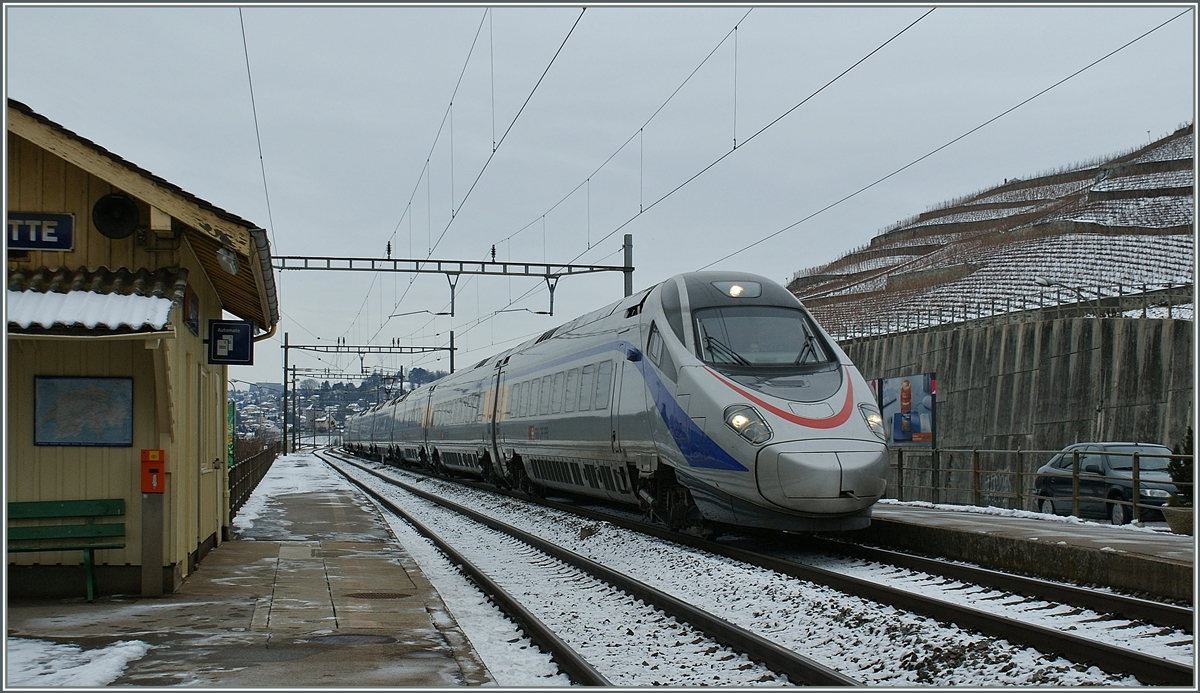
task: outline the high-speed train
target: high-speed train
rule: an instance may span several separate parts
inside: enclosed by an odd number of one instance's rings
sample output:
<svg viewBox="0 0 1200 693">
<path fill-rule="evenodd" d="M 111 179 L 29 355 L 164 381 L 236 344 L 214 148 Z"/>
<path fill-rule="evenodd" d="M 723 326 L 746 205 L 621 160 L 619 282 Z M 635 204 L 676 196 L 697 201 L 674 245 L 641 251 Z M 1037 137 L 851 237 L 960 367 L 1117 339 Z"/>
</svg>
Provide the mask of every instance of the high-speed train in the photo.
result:
<svg viewBox="0 0 1200 693">
<path fill-rule="evenodd" d="M 348 451 L 393 463 L 421 465 L 454 474 L 469 475 L 536 494 L 551 490 L 634 505 L 672 528 L 709 534 L 722 525 L 792 531 L 851 530 L 868 526 L 872 506 L 886 490 L 888 458 L 880 412 L 868 385 L 843 351 L 790 292 L 763 276 L 734 272 L 684 273 L 550 330 L 529 341 L 347 420 L 344 440 Z"/>
</svg>

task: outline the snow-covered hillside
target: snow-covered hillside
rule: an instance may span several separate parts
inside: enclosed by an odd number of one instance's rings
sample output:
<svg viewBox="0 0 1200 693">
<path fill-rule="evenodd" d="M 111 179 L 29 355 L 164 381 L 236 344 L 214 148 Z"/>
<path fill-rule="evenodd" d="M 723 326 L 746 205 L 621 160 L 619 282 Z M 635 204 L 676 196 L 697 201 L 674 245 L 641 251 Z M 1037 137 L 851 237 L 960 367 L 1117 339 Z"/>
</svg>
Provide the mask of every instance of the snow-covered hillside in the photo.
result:
<svg viewBox="0 0 1200 693">
<path fill-rule="evenodd" d="M 933 208 L 886 228 L 870 243 L 830 263 L 797 271 L 789 287 L 836 337 L 841 338 L 1005 314 L 1059 305 L 1112 314 L 1180 317 L 1192 320 L 1191 287 L 1193 281 L 1195 220 L 1194 129 L 1191 125 L 1145 147 L 1086 167 L 1023 180 L 1006 180 L 1004 184 Z"/>
</svg>

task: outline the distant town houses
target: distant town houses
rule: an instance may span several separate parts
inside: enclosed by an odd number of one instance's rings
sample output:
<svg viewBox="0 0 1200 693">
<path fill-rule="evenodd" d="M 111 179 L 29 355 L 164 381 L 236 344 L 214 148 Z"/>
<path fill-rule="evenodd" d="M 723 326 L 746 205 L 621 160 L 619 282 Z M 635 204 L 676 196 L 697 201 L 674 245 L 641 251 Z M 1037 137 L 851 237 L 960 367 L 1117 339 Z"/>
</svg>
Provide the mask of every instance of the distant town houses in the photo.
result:
<svg viewBox="0 0 1200 693">
<path fill-rule="evenodd" d="M 345 419 L 380 403 L 400 396 L 420 386 L 446 375 L 445 371 L 429 371 L 414 367 L 405 381 L 379 373 L 371 374 L 358 383 L 305 378 L 296 383 L 295 390 L 288 393 L 290 404 L 286 427 L 299 436 L 335 436 L 343 430 Z M 236 390 L 232 382 L 228 395 L 235 408 L 235 431 L 238 440 L 267 442 L 282 439 L 284 430 L 283 383 L 256 382 Z"/>
</svg>

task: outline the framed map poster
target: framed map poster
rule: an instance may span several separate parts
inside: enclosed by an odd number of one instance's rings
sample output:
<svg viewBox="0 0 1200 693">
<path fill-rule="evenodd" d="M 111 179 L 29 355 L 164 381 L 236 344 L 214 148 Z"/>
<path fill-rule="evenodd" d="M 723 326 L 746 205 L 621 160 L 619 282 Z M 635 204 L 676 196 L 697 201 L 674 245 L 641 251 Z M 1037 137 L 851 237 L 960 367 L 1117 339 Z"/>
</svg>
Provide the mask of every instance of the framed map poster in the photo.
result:
<svg viewBox="0 0 1200 693">
<path fill-rule="evenodd" d="M 132 377 L 83 377 L 35 376 L 34 399 L 34 444 L 41 446 L 101 446 L 132 447 L 132 422 L 133 418 L 132 393 Z"/>
</svg>

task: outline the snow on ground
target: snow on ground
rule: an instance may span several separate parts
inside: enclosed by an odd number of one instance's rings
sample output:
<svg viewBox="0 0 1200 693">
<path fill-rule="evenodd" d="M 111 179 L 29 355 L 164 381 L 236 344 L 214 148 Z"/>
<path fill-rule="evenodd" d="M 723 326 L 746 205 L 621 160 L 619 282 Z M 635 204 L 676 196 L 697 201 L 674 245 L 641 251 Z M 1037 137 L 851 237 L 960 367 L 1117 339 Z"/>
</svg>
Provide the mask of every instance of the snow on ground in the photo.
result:
<svg viewBox="0 0 1200 693">
<path fill-rule="evenodd" d="M 1192 187 L 1194 180 L 1192 169 L 1129 175 L 1106 179 L 1095 185 L 1091 190 L 1095 192 L 1100 192 L 1134 190 L 1158 190 L 1168 188 Z"/>
<path fill-rule="evenodd" d="M 6 642 L 6 687 L 17 686 L 83 688 L 105 686 L 120 677 L 128 662 L 140 659 L 148 652 L 150 646 L 140 641 L 120 641 L 106 647 L 86 650 L 74 645 L 59 644 L 40 640 L 20 638 L 8 638 Z"/>
<path fill-rule="evenodd" d="M 1141 308 L 1123 312 L 1123 317 L 1138 318 L 1145 317 L 1155 319 L 1163 319 L 1170 318 L 1194 321 L 1194 304 L 1188 303 L 1173 306 L 1169 308 L 1166 306 L 1156 306 L 1148 307 L 1144 312 Z"/>
<path fill-rule="evenodd" d="M 945 511 L 1031 519 L 1060 523 L 1104 526 L 1111 529 L 1119 529 L 1129 531 L 1157 533 L 1170 532 L 1165 523 L 1156 523 L 1152 526 L 1130 524 L 1114 526 L 1106 522 L 1095 522 L 1081 519 L 1074 516 L 1062 516 L 1022 510 L 1000 508 L 992 506 L 978 506 L 939 504 L 922 501 L 901 501 L 887 498 L 878 500 L 878 505 L 921 507 Z"/>
<path fill-rule="evenodd" d="M 413 482 L 438 488 L 436 492 L 625 573 L 786 647 L 801 652 L 870 685 L 957 685 L 980 686 L 1053 684 L 1062 685 L 1138 685 L 1136 679 L 1106 674 L 1097 668 L 1073 664 L 1056 657 L 853 596 L 700 551 L 670 545 L 660 540 L 588 520 L 467 489 L 447 486 L 431 478 Z M 388 475 L 408 477 L 403 471 L 389 470 Z"/>
<path fill-rule="evenodd" d="M 311 454 L 292 454 L 277 458 L 266 475 L 231 521 L 233 533 L 244 533 L 253 528 L 255 523 L 273 499 L 283 495 L 320 492 L 337 487 L 346 487 L 346 482 L 325 464 L 311 464 L 316 460 Z"/>
<path fill-rule="evenodd" d="M 535 645 L 494 605 L 483 596 L 473 583 L 428 540 L 400 518 L 385 512 L 384 516 L 397 538 L 438 592 L 498 684 L 505 687 L 571 686 L 570 678 L 560 672 L 549 656 Z"/>
<path fill-rule="evenodd" d="M 1131 163 L 1141 163 L 1176 160 L 1194 157 L 1193 136 L 1181 136 L 1170 141 L 1133 160 Z"/>
</svg>

